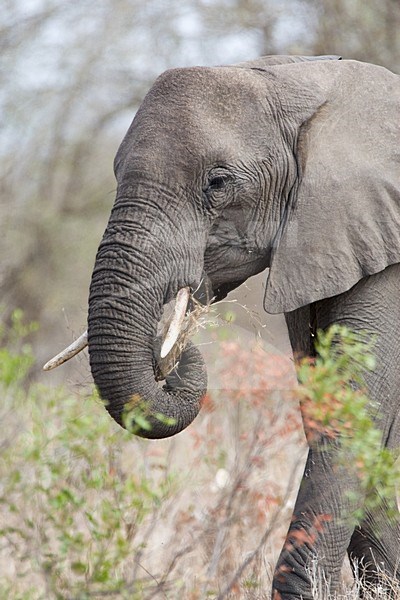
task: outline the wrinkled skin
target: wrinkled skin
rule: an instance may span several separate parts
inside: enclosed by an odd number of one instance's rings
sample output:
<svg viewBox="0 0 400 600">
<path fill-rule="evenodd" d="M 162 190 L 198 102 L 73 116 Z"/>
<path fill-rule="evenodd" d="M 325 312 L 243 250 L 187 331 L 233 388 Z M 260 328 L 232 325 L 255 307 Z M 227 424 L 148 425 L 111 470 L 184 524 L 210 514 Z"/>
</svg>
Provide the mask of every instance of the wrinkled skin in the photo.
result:
<svg viewBox="0 0 400 600">
<path fill-rule="evenodd" d="M 251 276 L 270 266 L 264 301 L 267 312 L 285 313 L 294 352 L 313 355 L 311 328 L 325 328 L 336 322 L 347 324 L 354 330 L 368 329 L 376 334 L 378 368 L 366 380 L 371 398 L 377 404 L 383 445 L 399 447 L 399 422 L 397 391 L 400 387 L 399 363 L 400 317 L 399 265 L 400 259 L 399 78 L 380 67 L 334 58 L 307 60 L 297 57 L 266 57 L 253 62 L 227 67 L 178 69 L 163 73 L 149 91 L 116 155 L 115 170 L 118 183 L 117 198 L 96 258 L 90 291 L 88 329 L 90 360 L 94 380 L 111 415 L 123 425 L 125 409 L 145 411 L 151 429 L 135 429 L 140 436 L 159 438 L 173 435 L 187 426 L 197 415 L 207 385 L 205 368 L 198 350 L 189 344 L 183 352 L 177 367 L 160 387 L 156 380 L 160 344 L 156 330 L 164 306 L 184 286 L 218 300 Z M 375 582 L 374 559 L 392 576 L 396 570 L 399 528 L 378 514 L 370 515 L 355 529 L 343 517 L 349 509 L 346 491 L 358 488 L 350 473 L 334 470 L 334 448 L 321 452 L 327 441 L 322 439 L 311 448 L 284 550 L 279 559 L 273 586 L 274 599 L 311 598 L 309 568 L 315 557 L 333 592 L 346 551 L 365 568 L 366 579 Z M 311 534 L 308 543 L 290 546 L 295 529 Z M 314 524 L 319 515 L 331 515 L 316 534 Z"/>
</svg>

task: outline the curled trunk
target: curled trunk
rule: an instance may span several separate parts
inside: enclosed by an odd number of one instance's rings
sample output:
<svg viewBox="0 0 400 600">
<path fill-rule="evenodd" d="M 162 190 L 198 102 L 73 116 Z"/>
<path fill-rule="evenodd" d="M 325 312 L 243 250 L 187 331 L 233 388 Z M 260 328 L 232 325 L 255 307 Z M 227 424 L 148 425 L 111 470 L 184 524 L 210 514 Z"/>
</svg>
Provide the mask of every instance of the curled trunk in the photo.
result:
<svg viewBox="0 0 400 600">
<path fill-rule="evenodd" d="M 133 218 L 131 210 L 128 219 L 125 206 L 119 204 L 114 210 L 98 252 L 90 289 L 88 327 L 88 339 L 90 363 L 94 380 L 110 414 L 121 425 L 131 428 L 136 434 L 150 438 L 161 438 L 174 435 L 189 425 L 198 413 L 207 385 L 206 371 L 200 352 L 190 343 L 182 353 L 178 365 L 166 378 L 162 388 L 157 380 L 159 373 L 160 342 L 157 338 L 157 326 L 161 318 L 163 305 L 182 287 L 191 285 L 191 275 L 188 270 L 177 275 L 172 252 L 180 249 L 170 247 L 160 236 L 160 226 L 155 233 L 142 225 L 143 219 Z"/>
</svg>

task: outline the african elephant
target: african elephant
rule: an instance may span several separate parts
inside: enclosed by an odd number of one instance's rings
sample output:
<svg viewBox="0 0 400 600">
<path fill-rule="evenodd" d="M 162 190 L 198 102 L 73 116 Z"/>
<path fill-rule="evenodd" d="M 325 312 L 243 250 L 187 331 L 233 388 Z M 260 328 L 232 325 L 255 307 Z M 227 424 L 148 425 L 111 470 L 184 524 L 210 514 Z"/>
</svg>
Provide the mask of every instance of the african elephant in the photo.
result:
<svg viewBox="0 0 400 600">
<path fill-rule="evenodd" d="M 199 352 L 191 343 L 183 350 L 177 369 L 167 376 L 162 389 L 155 380 L 160 347 L 156 329 L 165 304 L 179 294 L 185 312 L 189 292 L 219 300 L 251 276 L 268 268 L 264 302 L 266 312 L 285 314 L 293 351 L 313 355 L 313 330 L 341 322 L 355 331 L 368 329 L 376 334 L 377 370 L 366 375 L 370 398 L 377 405 L 383 444 L 391 448 L 400 446 L 400 414 L 399 409 L 400 363 L 400 77 L 379 66 L 333 57 L 273 56 L 229 66 L 170 69 L 157 79 L 140 107 L 115 157 L 115 173 L 118 184 L 115 204 L 97 254 L 90 289 L 88 325 L 90 364 L 95 382 L 113 418 L 122 425 L 124 408 L 145 405 L 151 427 L 137 432 L 152 439 L 174 435 L 190 424 L 197 414 L 207 385 L 205 368 Z M 324 440 L 312 444 L 284 548 L 278 562 L 273 585 L 273 599 L 312 599 L 309 566 L 313 558 L 334 591 L 346 550 L 370 582 L 377 580 L 376 564 L 395 576 L 399 552 L 399 525 L 371 513 L 356 528 L 340 517 L 346 505 L 346 491 L 358 486 L 351 474 L 334 470 L 334 451 L 320 452 Z M 311 536 L 317 515 L 331 515 L 318 536 Z M 300 530 L 310 535 L 307 543 L 287 549 Z"/>
</svg>

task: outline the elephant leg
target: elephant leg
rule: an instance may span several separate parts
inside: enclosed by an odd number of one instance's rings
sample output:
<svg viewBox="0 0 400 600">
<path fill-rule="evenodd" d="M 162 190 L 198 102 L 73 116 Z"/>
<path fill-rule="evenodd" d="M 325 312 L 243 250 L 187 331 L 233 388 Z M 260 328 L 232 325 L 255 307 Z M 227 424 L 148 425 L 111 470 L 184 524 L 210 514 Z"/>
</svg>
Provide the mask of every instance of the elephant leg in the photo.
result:
<svg viewBox="0 0 400 600">
<path fill-rule="evenodd" d="M 318 326 L 323 327 L 332 322 L 342 323 L 355 330 L 365 330 L 373 332 L 376 337 L 374 352 L 377 364 L 375 370 L 364 375 L 370 398 L 376 406 L 373 416 L 375 424 L 382 432 L 382 445 L 394 450 L 400 448 L 400 405 L 399 401 L 400 379 L 400 265 L 396 264 L 375 275 L 361 281 L 345 295 L 339 297 L 336 303 L 325 301 L 318 303 L 317 314 Z M 397 519 L 389 517 L 383 501 L 375 511 L 367 511 L 364 519 L 354 531 L 348 549 L 348 554 L 354 571 L 368 585 L 377 585 L 384 586 L 388 579 L 393 578 L 400 579 L 400 527 Z"/>
<path fill-rule="evenodd" d="M 400 580 L 400 524 L 398 518 L 388 516 L 388 511 L 384 509 L 386 504 L 382 501 L 382 505 L 373 511 L 367 511 L 364 519 L 355 530 L 351 539 L 348 550 L 349 559 L 354 573 L 367 587 L 378 586 L 385 588 L 386 584 L 393 578 Z M 395 449 L 400 447 L 400 416 L 399 411 L 395 410 L 391 428 L 389 423 L 385 426 L 386 435 L 384 442 L 387 447 Z M 394 335 L 399 335 L 400 331 L 395 331 Z M 375 493 L 380 494 L 376 489 Z"/>
<path fill-rule="evenodd" d="M 303 600 L 312 600 L 334 592 L 340 580 L 341 567 L 355 526 L 345 517 L 350 514 L 354 505 L 350 506 L 347 491 L 357 489 L 358 483 L 355 477 L 351 477 L 344 471 L 343 467 L 339 468 L 335 459 L 335 451 L 327 446 L 324 450 L 320 446 L 310 448 L 301 485 L 296 502 L 292 519 L 286 539 L 275 570 L 273 585 L 274 592 L 272 596 L 274 600 L 292 600 L 296 598 Z"/>
<path fill-rule="evenodd" d="M 400 526 L 396 520 L 388 518 L 387 512 L 382 508 L 372 513 L 368 511 L 362 523 L 354 531 L 348 549 L 349 560 L 355 575 L 362 583 L 362 587 L 369 589 L 379 586 L 390 596 L 391 579 L 400 579 L 400 558 L 399 554 L 400 538 Z"/>
<path fill-rule="evenodd" d="M 302 481 L 296 502 L 293 516 L 286 539 L 275 570 L 273 585 L 273 599 L 286 600 L 297 598 L 304 600 L 310 600 L 315 597 L 313 590 L 320 588 L 334 590 L 340 578 L 340 571 L 354 528 L 343 516 L 351 511 L 347 490 L 357 488 L 358 483 L 355 476 L 351 476 L 342 468 L 338 467 L 335 444 L 322 438 L 310 447 Z M 313 336 L 316 326 L 316 305 L 303 307 L 285 315 L 289 335 L 294 355 L 298 358 L 314 355 Z"/>
<path fill-rule="evenodd" d="M 354 531 L 347 551 L 354 574 L 363 584 L 367 589 L 376 586 L 386 590 L 386 595 L 390 597 L 390 579 L 400 580 L 400 524 L 398 518 L 391 517 L 385 509 L 385 502 L 382 500 L 382 505 L 373 511 L 368 510 L 363 520 Z M 394 448 L 400 447 L 400 421 L 398 414 L 390 431 L 387 446 Z M 380 493 L 376 489 L 375 494 Z"/>
<path fill-rule="evenodd" d="M 338 466 L 335 445 L 327 440 L 321 439 L 312 445 L 285 544 L 278 561 L 273 583 L 274 589 L 273 598 L 285 600 L 297 598 L 308 600 L 313 598 L 313 577 L 327 590 L 333 593 L 339 581 L 340 571 L 347 549 L 355 560 L 362 564 L 366 570 L 368 582 L 378 580 L 376 562 L 383 563 L 385 572 L 390 575 L 396 575 L 396 560 L 399 546 L 398 527 L 385 521 L 384 514 L 369 515 L 356 530 L 349 517 L 354 509 L 364 505 L 364 500 L 360 492 L 358 479 L 343 466 Z M 378 274 L 365 278 L 344 294 L 318 302 L 310 307 L 304 307 L 285 316 L 294 353 L 310 354 L 310 323 L 316 328 L 324 329 L 335 323 L 345 325 L 354 331 L 368 331 L 374 334 L 376 341 L 374 349 L 377 365 L 374 372 L 366 373 L 365 378 L 370 398 L 374 404 L 376 422 L 382 432 L 382 444 L 392 448 L 399 448 L 399 412 L 398 391 L 400 387 L 400 371 L 398 367 L 400 360 L 400 265 L 393 265 Z M 350 505 L 349 491 L 356 500 Z M 378 557 L 373 563 L 370 559 L 372 555 Z"/>
</svg>

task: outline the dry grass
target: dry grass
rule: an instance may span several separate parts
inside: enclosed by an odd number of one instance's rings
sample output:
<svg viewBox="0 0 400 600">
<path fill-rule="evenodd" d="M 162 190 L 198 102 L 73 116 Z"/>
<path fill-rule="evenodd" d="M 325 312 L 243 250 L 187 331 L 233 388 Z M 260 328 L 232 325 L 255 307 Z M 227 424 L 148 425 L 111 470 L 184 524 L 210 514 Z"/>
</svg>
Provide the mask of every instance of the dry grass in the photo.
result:
<svg viewBox="0 0 400 600">
<path fill-rule="evenodd" d="M 159 367 L 163 378 L 173 370 L 177 363 L 188 342 L 194 337 L 199 330 L 218 324 L 217 315 L 216 317 L 215 309 L 211 312 L 211 305 L 203 305 L 191 296 L 191 311 L 186 315 L 181 328 L 179 336 L 174 346 L 167 356 L 163 359 L 159 359 Z M 159 334 L 160 340 L 165 338 L 170 323 L 174 300 L 165 307 L 162 319 L 159 325 Z"/>
<path fill-rule="evenodd" d="M 342 580 L 340 586 L 339 591 L 333 594 L 329 590 L 329 586 L 325 580 L 322 580 L 317 568 L 317 563 L 311 566 L 310 571 L 312 586 L 313 600 L 359 600 L 361 597 L 364 600 L 398 600 L 400 597 L 400 582 L 388 576 L 382 569 L 379 564 L 375 566 L 381 582 L 379 586 L 372 586 L 367 584 L 356 575 L 354 579 L 350 571 L 350 566 L 346 558 L 346 563 L 342 571 Z"/>
</svg>

